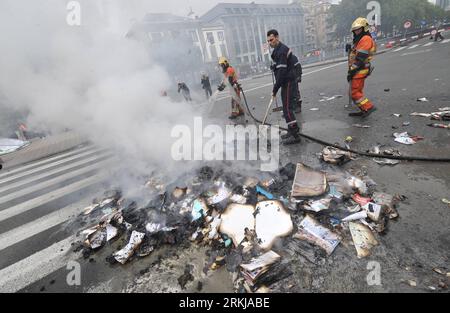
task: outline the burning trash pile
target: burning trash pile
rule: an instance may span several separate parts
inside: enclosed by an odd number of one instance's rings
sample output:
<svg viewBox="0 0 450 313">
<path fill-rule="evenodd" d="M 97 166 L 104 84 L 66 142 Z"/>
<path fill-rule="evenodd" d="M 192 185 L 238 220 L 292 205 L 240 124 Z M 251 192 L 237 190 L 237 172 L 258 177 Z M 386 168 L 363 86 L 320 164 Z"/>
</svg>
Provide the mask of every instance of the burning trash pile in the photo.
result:
<svg viewBox="0 0 450 313">
<path fill-rule="evenodd" d="M 197 245 L 206 246 L 210 249 L 207 253 L 203 273 L 208 273 L 224 266 L 233 276 L 236 292 L 267 292 L 271 285 L 292 275 L 290 259 L 286 247 L 298 246 L 300 253 L 310 249 L 322 251 L 323 258 L 330 257 L 342 242 L 344 247 L 354 246 L 357 258 L 369 257 L 372 249 L 379 244 L 378 234 L 385 233 L 388 221 L 398 217 L 395 205 L 404 198 L 374 191 L 376 184 L 368 178 L 359 178 L 345 172 L 320 172 L 302 164 L 288 164 L 275 173 L 262 179 L 247 177 L 239 173 L 227 173 L 223 169 L 215 171 L 209 167 L 201 168 L 196 177 L 185 179 L 185 186 L 165 185 L 154 179 L 147 183 L 147 191 L 154 193 L 154 198 L 147 206 L 140 208 L 134 202 L 124 199 L 118 191 L 86 208 L 81 216 L 89 218 L 90 223 L 97 221 L 93 226 L 81 232 L 83 239 L 81 247 L 85 258 L 120 238 L 124 239 L 122 247 L 106 259 L 111 264 L 123 264 L 149 255 L 163 245 Z"/>
</svg>

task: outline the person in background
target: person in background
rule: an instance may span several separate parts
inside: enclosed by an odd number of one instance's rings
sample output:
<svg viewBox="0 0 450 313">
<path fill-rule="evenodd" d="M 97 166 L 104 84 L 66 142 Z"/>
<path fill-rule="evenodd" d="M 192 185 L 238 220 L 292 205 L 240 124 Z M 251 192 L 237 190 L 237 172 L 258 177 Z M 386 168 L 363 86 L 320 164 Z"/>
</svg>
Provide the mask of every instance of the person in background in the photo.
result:
<svg viewBox="0 0 450 313">
<path fill-rule="evenodd" d="M 211 96 L 212 96 L 212 92 L 210 80 L 208 75 L 204 72 L 202 74 L 201 81 L 202 89 L 206 90 L 205 91 L 206 97 L 208 101 Z"/>
<path fill-rule="evenodd" d="M 187 85 L 183 82 L 179 81 L 181 82 L 178 82 L 178 93 L 180 93 L 180 91 L 187 102 L 192 101 L 191 95 L 190 94 L 190 90 Z"/>
</svg>

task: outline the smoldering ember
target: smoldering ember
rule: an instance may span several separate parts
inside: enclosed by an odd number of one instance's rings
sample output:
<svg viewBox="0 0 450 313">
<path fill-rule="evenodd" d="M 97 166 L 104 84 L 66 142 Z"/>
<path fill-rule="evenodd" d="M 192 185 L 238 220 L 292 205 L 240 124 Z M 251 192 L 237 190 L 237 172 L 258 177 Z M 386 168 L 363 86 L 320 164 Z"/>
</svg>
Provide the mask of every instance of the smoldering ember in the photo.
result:
<svg viewBox="0 0 450 313">
<path fill-rule="evenodd" d="M 0 5 L 0 27 L 6 35 L 0 38 L 0 293 L 172 293 L 175 300 L 162 305 L 210 311 L 230 305 L 231 311 L 276 308 L 273 301 L 279 293 L 448 293 L 450 280 L 450 135 L 450 57 L 450 1 L 398 0 L 393 1 L 237 0 L 222 4 L 219 0 L 161 1 L 137 0 L 45 0 L 33 1 L 1 0 Z M 214 302 L 208 293 L 235 293 Z"/>
</svg>

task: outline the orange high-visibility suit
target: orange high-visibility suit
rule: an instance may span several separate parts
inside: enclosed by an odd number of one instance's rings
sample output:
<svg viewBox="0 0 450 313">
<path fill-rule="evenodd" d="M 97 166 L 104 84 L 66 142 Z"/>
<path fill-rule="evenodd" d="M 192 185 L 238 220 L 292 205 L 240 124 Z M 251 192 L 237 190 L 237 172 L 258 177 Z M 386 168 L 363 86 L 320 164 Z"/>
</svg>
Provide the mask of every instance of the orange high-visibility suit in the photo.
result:
<svg viewBox="0 0 450 313">
<path fill-rule="evenodd" d="M 361 39 L 353 45 L 352 50 L 349 56 L 349 73 L 351 81 L 351 96 L 354 103 L 359 107 L 361 111 L 366 112 L 370 110 L 374 107 L 372 103 L 364 94 L 364 87 L 366 78 L 371 74 L 371 61 L 376 51 L 376 44 L 370 35 L 368 34 L 361 37 Z"/>
</svg>

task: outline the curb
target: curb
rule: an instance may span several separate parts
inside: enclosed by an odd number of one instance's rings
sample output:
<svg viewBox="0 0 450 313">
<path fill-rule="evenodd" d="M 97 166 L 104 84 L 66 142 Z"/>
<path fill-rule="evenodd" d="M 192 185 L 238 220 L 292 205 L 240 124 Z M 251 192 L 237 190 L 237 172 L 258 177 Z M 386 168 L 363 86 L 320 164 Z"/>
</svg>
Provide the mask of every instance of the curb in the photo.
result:
<svg viewBox="0 0 450 313">
<path fill-rule="evenodd" d="M 31 142 L 31 144 L 24 148 L 8 154 L 3 155 L 0 159 L 2 163 L 3 170 L 8 169 L 47 157 L 53 155 L 70 150 L 87 142 L 87 140 L 75 132 L 68 132 L 61 134 L 51 136 Z"/>
</svg>

